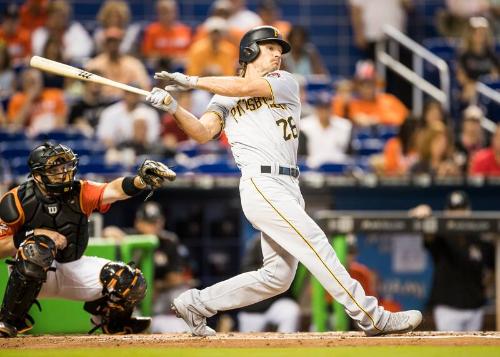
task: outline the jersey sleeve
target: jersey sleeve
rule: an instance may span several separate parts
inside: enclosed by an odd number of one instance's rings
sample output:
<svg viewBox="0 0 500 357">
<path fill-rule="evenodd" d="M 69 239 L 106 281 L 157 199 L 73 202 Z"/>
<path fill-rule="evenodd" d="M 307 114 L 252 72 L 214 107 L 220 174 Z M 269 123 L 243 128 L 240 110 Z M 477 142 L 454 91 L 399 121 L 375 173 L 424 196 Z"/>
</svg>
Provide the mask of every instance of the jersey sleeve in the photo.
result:
<svg viewBox="0 0 500 357">
<path fill-rule="evenodd" d="M 99 183 L 88 181 L 81 181 L 80 201 L 80 205 L 83 212 L 88 216 L 95 211 L 99 211 L 100 213 L 104 213 L 109 210 L 111 204 L 102 204 L 102 200 L 104 191 L 107 184 Z"/>
<path fill-rule="evenodd" d="M 218 95 L 214 95 L 211 100 L 207 108 L 206 113 L 212 112 L 213 113 L 217 115 L 220 121 L 221 125 L 221 131 L 216 137 L 220 136 L 220 134 L 224 129 L 227 117 L 228 117 L 229 113 L 229 111 L 228 106 L 223 103 L 223 99 L 222 97 Z"/>
<path fill-rule="evenodd" d="M 293 75 L 288 72 L 279 70 L 272 72 L 263 77 L 268 83 L 272 92 L 272 97 L 273 101 L 277 104 L 290 103 L 294 104 L 300 102 L 299 95 L 299 86 Z"/>
<path fill-rule="evenodd" d="M 18 229 L 19 228 L 12 225 L 9 225 L 1 220 L 0 218 L 0 240 L 2 240 L 14 235 Z"/>
<path fill-rule="evenodd" d="M 24 213 L 17 194 L 18 186 L 3 195 L 0 199 L 0 239 L 4 239 L 14 234 L 19 231 L 21 227 L 24 223 Z"/>
</svg>

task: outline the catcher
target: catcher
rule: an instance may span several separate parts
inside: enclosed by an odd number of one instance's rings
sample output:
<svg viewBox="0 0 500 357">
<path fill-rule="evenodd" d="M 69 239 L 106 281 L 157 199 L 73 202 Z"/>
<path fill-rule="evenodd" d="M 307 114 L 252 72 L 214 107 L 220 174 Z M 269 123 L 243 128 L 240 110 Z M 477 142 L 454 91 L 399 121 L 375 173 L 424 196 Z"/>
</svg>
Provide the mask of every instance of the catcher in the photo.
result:
<svg viewBox="0 0 500 357">
<path fill-rule="evenodd" d="M 32 328 L 34 321 L 27 313 L 33 304 L 38 304 L 37 297 L 56 297 L 84 301 L 84 309 L 93 315 L 91 321 L 95 326 L 91 331 L 101 328 L 105 334 L 141 333 L 149 327 L 150 319 L 132 317 L 133 308 L 144 298 L 146 291 L 146 282 L 140 270 L 131 263 L 113 262 L 103 258 L 83 256 L 89 240 L 88 217 L 93 211 L 106 212 L 113 202 L 126 199 L 148 189 L 160 188 L 165 180 L 174 181 L 176 174 L 162 163 L 146 160 L 140 167 L 136 176 L 118 178 L 106 184 L 75 179 L 78 163 L 78 156 L 66 145 L 46 143 L 35 148 L 27 159 L 31 174 L 28 180 L 6 193 L 0 200 L 0 258 L 15 256 L 14 260 L 8 262 L 12 266 L 0 312 L 0 334 L 4 337 L 13 337 Z"/>
</svg>

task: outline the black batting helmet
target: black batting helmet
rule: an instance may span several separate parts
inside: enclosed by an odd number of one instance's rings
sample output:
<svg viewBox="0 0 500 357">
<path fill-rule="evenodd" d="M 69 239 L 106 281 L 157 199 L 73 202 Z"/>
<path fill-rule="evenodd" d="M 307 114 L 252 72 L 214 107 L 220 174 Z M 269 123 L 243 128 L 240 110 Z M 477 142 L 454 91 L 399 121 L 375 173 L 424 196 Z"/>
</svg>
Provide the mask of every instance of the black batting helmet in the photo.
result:
<svg viewBox="0 0 500 357">
<path fill-rule="evenodd" d="M 279 43 L 282 48 L 282 53 L 284 54 L 289 52 L 291 48 L 288 42 L 284 41 L 279 31 L 275 27 L 269 26 L 260 26 L 252 29 L 246 33 L 240 41 L 239 58 L 239 62 L 242 64 L 251 62 L 257 58 L 260 52 L 258 44 L 267 41 L 271 41 Z"/>
<path fill-rule="evenodd" d="M 69 192 L 72 188 L 78 164 L 78 157 L 70 148 L 62 144 L 58 144 L 44 143 L 31 151 L 28 160 L 28 164 L 31 174 L 38 183 L 44 187 L 48 194 L 61 194 Z M 40 175 L 41 181 L 37 180 Z"/>
</svg>

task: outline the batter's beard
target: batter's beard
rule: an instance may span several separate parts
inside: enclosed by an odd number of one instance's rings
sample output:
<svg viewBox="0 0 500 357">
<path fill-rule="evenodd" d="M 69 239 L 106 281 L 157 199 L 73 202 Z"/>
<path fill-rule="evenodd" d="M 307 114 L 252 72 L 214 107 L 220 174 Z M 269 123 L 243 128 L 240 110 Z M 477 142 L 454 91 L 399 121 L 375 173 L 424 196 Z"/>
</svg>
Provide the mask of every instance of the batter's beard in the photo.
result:
<svg viewBox="0 0 500 357">
<path fill-rule="evenodd" d="M 266 71 L 264 71 L 266 72 L 262 75 L 265 76 L 270 73 L 271 73 L 280 69 L 280 65 L 274 65 L 274 66 Z"/>
</svg>

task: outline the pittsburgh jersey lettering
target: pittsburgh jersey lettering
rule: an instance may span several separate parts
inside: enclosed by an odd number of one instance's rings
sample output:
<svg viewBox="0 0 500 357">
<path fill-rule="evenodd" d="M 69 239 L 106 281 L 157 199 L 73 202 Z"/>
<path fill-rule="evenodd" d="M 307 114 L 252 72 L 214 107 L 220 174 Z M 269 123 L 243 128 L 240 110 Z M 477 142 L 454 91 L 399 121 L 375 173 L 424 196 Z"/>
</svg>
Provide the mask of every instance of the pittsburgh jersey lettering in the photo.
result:
<svg viewBox="0 0 500 357">
<path fill-rule="evenodd" d="M 237 101 L 236 105 L 231 108 L 230 111 L 231 115 L 235 118 L 239 118 L 248 111 L 254 111 L 260 109 L 264 104 L 268 108 L 284 109 L 283 110 L 287 109 L 287 104 L 277 104 L 273 102 L 271 98 L 257 97 L 252 98 L 242 98 Z"/>
</svg>

